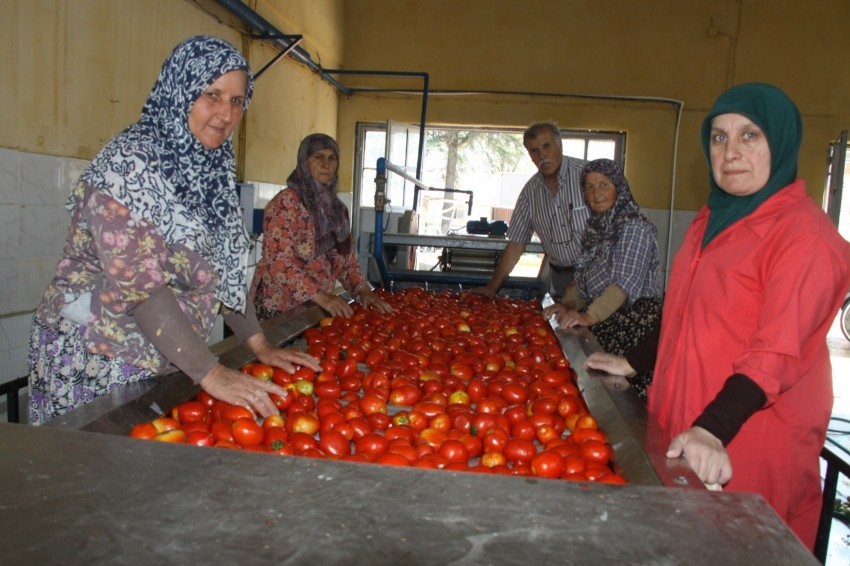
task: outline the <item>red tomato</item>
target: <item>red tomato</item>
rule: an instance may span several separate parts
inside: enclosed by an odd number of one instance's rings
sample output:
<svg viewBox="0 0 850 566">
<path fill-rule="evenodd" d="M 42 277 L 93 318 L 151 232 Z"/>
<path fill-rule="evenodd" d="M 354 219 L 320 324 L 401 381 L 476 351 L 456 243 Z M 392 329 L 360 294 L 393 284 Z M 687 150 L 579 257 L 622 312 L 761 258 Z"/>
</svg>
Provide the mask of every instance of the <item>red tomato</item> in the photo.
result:
<svg viewBox="0 0 850 566">
<path fill-rule="evenodd" d="M 341 397 L 341 388 L 340 383 L 333 381 L 325 381 L 314 384 L 314 394 L 320 398 L 330 398 L 337 399 Z"/>
<path fill-rule="evenodd" d="M 149 422 L 144 423 L 140 423 L 134 426 L 129 435 L 134 438 L 151 440 L 155 438 L 158 432 L 155 426 Z"/>
<path fill-rule="evenodd" d="M 368 422 L 372 428 L 373 431 L 377 431 L 379 430 L 383 431 L 387 429 L 391 422 L 391 417 L 386 413 L 377 412 L 369 414 L 365 417 Z"/>
<path fill-rule="evenodd" d="M 387 413 L 387 407 L 386 400 L 372 394 L 365 394 L 357 404 L 364 415 L 368 415 L 374 413 Z"/>
<path fill-rule="evenodd" d="M 506 401 L 500 397 L 488 397 L 483 399 L 477 404 L 476 411 L 479 413 L 486 413 L 495 415 L 500 414 L 506 409 L 508 405 Z"/>
<path fill-rule="evenodd" d="M 567 394 L 560 399 L 557 405 L 557 412 L 561 417 L 565 418 L 569 415 L 579 413 L 583 408 L 583 403 L 578 396 L 571 394 Z"/>
<path fill-rule="evenodd" d="M 288 435 L 284 428 L 273 427 L 265 430 L 264 435 L 263 444 L 267 451 L 271 452 L 280 453 L 281 449 L 288 445 Z"/>
<path fill-rule="evenodd" d="M 408 384 L 403 384 L 390 392 L 389 401 L 392 404 L 398 406 L 412 407 L 420 400 L 422 393 L 416 385 Z"/>
<path fill-rule="evenodd" d="M 178 421 L 170 417 L 158 417 L 152 420 L 151 423 L 155 428 L 158 434 L 169 431 L 179 429 L 180 425 Z"/>
<path fill-rule="evenodd" d="M 186 434 L 186 443 L 197 446 L 210 447 L 215 444 L 215 439 L 210 432 L 200 431 L 193 431 Z"/>
<path fill-rule="evenodd" d="M 249 362 L 240 368 L 242 372 L 246 373 L 264 381 L 271 381 L 273 373 L 273 368 L 269 365 L 258 362 Z"/>
<path fill-rule="evenodd" d="M 605 437 L 603 433 L 595 429 L 583 428 L 577 428 L 570 434 L 569 438 L 575 445 L 580 446 L 586 441 L 593 440 L 601 442 L 605 442 Z"/>
<path fill-rule="evenodd" d="M 339 458 L 351 454 L 351 445 L 348 439 L 341 433 L 332 430 L 321 435 L 319 443 L 319 447 L 329 458 Z"/>
<path fill-rule="evenodd" d="M 411 465 L 409 460 L 404 456 L 400 454 L 386 452 L 388 453 L 383 453 L 377 454 L 373 462 L 377 464 L 397 466 L 408 467 Z"/>
<path fill-rule="evenodd" d="M 436 450 L 447 440 L 447 436 L 445 433 L 433 428 L 426 428 L 419 433 L 419 443 L 423 443 L 428 445 Z"/>
<path fill-rule="evenodd" d="M 210 426 L 207 422 L 201 421 L 192 422 L 181 424 L 180 428 L 184 431 L 187 435 L 193 432 L 210 432 Z"/>
<path fill-rule="evenodd" d="M 510 383 L 506 383 L 501 390 L 501 396 L 509 405 L 522 404 L 528 400 L 528 392 L 522 384 L 515 382 Z"/>
<path fill-rule="evenodd" d="M 367 434 L 372 433 L 372 428 L 368 421 L 363 417 L 357 417 L 349 420 L 347 422 L 353 429 L 353 433 L 352 440 L 356 441 Z"/>
<path fill-rule="evenodd" d="M 532 441 L 536 438 L 536 428 L 528 421 L 526 420 L 515 423 L 511 428 L 511 437 L 518 439 L 522 439 Z"/>
<path fill-rule="evenodd" d="M 273 414 L 264 418 L 262 425 L 263 430 L 266 431 L 271 428 L 283 428 L 285 425 L 285 420 L 283 416 L 279 414 Z"/>
<path fill-rule="evenodd" d="M 452 420 L 450 416 L 445 412 L 441 412 L 431 417 L 428 422 L 428 427 L 436 429 L 447 434 L 452 427 Z"/>
<path fill-rule="evenodd" d="M 611 447 L 606 443 L 593 439 L 589 439 L 581 443 L 580 450 L 585 459 L 589 462 L 596 462 L 602 464 L 607 464 L 613 455 Z"/>
<path fill-rule="evenodd" d="M 484 452 L 502 452 L 509 439 L 509 435 L 508 432 L 500 428 L 493 427 L 486 431 L 486 432 L 481 438 Z"/>
<path fill-rule="evenodd" d="M 229 405 L 228 407 L 224 408 L 221 414 L 221 418 L 234 421 L 240 418 L 254 419 L 254 414 L 248 409 L 240 405 Z"/>
<path fill-rule="evenodd" d="M 440 446 L 438 450 L 438 454 L 444 457 L 451 463 L 466 463 L 470 457 L 465 443 L 460 440 L 454 439 L 446 439 Z"/>
<path fill-rule="evenodd" d="M 357 453 L 376 456 L 385 452 L 388 446 L 388 442 L 386 438 L 376 433 L 369 433 L 355 441 L 355 449 Z"/>
<path fill-rule="evenodd" d="M 198 402 L 202 403 L 204 405 L 210 409 L 217 400 L 204 390 L 201 390 L 196 397 Z"/>
<path fill-rule="evenodd" d="M 466 433 L 458 438 L 466 447 L 469 458 L 476 458 L 483 452 L 483 446 L 481 440 L 476 436 Z"/>
<path fill-rule="evenodd" d="M 307 412 L 290 415 L 286 418 L 286 430 L 291 436 L 295 433 L 304 433 L 309 435 L 313 435 L 317 433 L 321 424 L 318 416 Z"/>
<path fill-rule="evenodd" d="M 294 432 L 289 435 L 289 444 L 295 449 L 296 453 L 303 454 L 311 450 L 318 449 L 318 443 L 313 435 L 303 432 Z"/>
<path fill-rule="evenodd" d="M 507 461 L 512 462 L 530 463 L 537 452 L 534 442 L 530 439 L 514 438 L 510 438 L 506 443 L 504 447 L 503 452 Z"/>
<path fill-rule="evenodd" d="M 499 452 L 491 452 L 489 453 L 485 452 L 480 458 L 480 464 L 485 467 L 492 468 L 503 466 L 505 466 L 507 461 L 505 455 Z"/>
<path fill-rule="evenodd" d="M 335 374 L 340 378 L 352 376 L 357 370 L 357 360 L 349 357 L 345 360 L 341 362 L 337 365 Z"/>
<path fill-rule="evenodd" d="M 187 401 L 177 406 L 177 420 L 182 424 L 198 421 L 205 421 L 208 415 L 209 408 L 203 404 L 197 401 Z"/>
<path fill-rule="evenodd" d="M 477 378 L 472 380 L 467 384 L 467 388 L 466 390 L 471 403 L 476 404 L 484 398 L 486 394 L 487 387 L 483 380 Z"/>
<path fill-rule="evenodd" d="M 263 440 L 263 428 L 252 418 L 238 418 L 233 421 L 232 426 L 232 435 L 235 442 L 243 448 L 260 445 Z"/>
<path fill-rule="evenodd" d="M 557 430 L 553 426 L 549 425 L 543 425 L 536 428 L 536 437 L 539 442 L 544 445 L 550 441 L 559 438 L 559 434 Z"/>
<path fill-rule="evenodd" d="M 178 428 L 174 429 L 168 430 L 158 433 L 154 439 L 156 441 L 174 443 L 185 443 L 187 436 L 185 432 Z"/>
<path fill-rule="evenodd" d="M 565 467 L 565 458 L 557 452 L 553 450 L 544 450 L 533 457 L 531 461 L 531 469 L 533 474 L 539 477 L 548 478 L 559 478 L 563 474 Z"/>
</svg>

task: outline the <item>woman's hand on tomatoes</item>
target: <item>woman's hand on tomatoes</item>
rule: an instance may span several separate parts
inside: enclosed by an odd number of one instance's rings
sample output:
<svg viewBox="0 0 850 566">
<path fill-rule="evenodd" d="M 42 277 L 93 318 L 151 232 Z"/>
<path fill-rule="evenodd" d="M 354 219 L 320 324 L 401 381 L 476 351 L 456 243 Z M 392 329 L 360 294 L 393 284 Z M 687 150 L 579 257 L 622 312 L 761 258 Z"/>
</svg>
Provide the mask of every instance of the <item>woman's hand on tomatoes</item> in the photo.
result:
<svg viewBox="0 0 850 566">
<path fill-rule="evenodd" d="M 577 326 L 590 326 L 599 322 L 589 313 L 567 308 L 564 304 L 557 303 L 545 308 L 543 312 L 544 318 L 548 319 L 554 316 L 559 328 L 563 329 L 570 328 Z"/>
<path fill-rule="evenodd" d="M 367 308 L 372 308 L 383 313 L 391 313 L 393 310 L 391 305 L 386 301 L 382 299 L 366 286 L 364 284 L 358 291 L 359 300 L 362 305 Z"/>
<path fill-rule="evenodd" d="M 321 371 L 321 367 L 317 359 L 312 356 L 298 350 L 274 347 L 266 339 L 262 333 L 259 333 L 246 340 L 245 344 L 255 356 L 258 361 L 268 365 L 280 368 L 291 374 L 295 372 L 296 368 L 295 366 L 308 367 L 316 371 Z"/>
<path fill-rule="evenodd" d="M 321 290 L 320 289 L 311 299 L 314 303 L 318 305 L 332 316 L 340 316 L 344 318 L 348 318 L 352 316 L 354 311 L 347 301 L 338 295 Z"/>
<path fill-rule="evenodd" d="M 625 357 L 615 355 L 603 352 L 594 352 L 588 357 L 583 365 L 584 369 L 589 369 L 603 371 L 609 374 L 627 377 L 632 377 L 636 375 L 636 372 L 629 363 Z"/>
<path fill-rule="evenodd" d="M 700 427 L 693 427 L 673 438 L 666 453 L 667 458 L 674 458 L 685 457 L 689 465 L 704 484 L 710 485 L 714 484 L 723 485 L 729 482 L 733 473 L 731 462 L 727 452 L 723 446 L 721 441 L 707 430 Z"/>
<path fill-rule="evenodd" d="M 200 386 L 213 397 L 231 404 L 243 406 L 265 417 L 279 412 L 276 406 L 269 396 L 269 392 L 284 398 L 289 394 L 286 390 L 270 381 L 261 380 L 242 372 L 226 368 L 220 364 L 216 364 L 200 381 Z"/>
</svg>

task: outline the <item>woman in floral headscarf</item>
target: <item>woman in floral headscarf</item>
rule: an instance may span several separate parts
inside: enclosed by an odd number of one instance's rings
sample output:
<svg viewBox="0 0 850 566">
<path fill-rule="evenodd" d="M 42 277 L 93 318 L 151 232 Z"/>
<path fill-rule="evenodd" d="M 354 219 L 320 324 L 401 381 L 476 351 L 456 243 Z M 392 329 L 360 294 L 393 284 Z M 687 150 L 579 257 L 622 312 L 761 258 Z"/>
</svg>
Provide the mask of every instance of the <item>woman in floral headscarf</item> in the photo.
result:
<svg viewBox="0 0 850 566">
<path fill-rule="evenodd" d="M 554 315 L 560 327 L 588 326 L 604 350 L 612 354 L 622 355 L 633 349 L 643 336 L 657 327 L 661 311 L 662 287 L 655 227 L 641 215 L 620 165 L 610 159 L 598 159 L 585 165 L 581 182 L 591 214 L 582 237 L 582 254 L 577 264 L 575 278 L 566 291 L 561 303 L 549 307 L 543 312 L 546 317 Z M 637 393 L 645 400 L 649 373 L 629 378 Z"/>
<path fill-rule="evenodd" d="M 274 348 L 265 340 L 251 305 L 246 300 L 246 270 L 249 245 L 235 194 L 235 164 L 231 136 L 249 103 L 254 82 L 245 58 L 228 43 L 215 37 L 197 36 L 182 42 L 169 55 L 143 109 L 141 119 L 111 140 L 83 173 L 66 206 L 72 215 L 69 235 L 55 275 L 34 315 L 30 349 L 31 423 L 40 424 L 123 385 L 180 369 L 216 398 L 251 407 L 264 416 L 278 411 L 267 393 L 285 395 L 284 389 L 221 366 L 205 344 L 220 309 L 226 321 L 259 360 L 294 371 L 292 363 L 318 368 L 316 360 L 302 353 Z"/>
<path fill-rule="evenodd" d="M 324 134 L 311 134 L 302 141 L 299 148 L 296 167 L 287 180 L 287 188 L 276 195 L 266 206 L 264 220 L 263 255 L 257 266 L 251 293 L 260 319 L 268 319 L 310 300 L 334 316 L 350 317 L 354 310 L 347 302 L 332 292 L 337 281 L 353 296 L 358 298 L 364 306 L 373 307 L 383 312 L 391 312 L 391 306 L 375 294 L 360 270 L 346 207 L 337 196 L 339 149 L 335 140 Z"/>
</svg>

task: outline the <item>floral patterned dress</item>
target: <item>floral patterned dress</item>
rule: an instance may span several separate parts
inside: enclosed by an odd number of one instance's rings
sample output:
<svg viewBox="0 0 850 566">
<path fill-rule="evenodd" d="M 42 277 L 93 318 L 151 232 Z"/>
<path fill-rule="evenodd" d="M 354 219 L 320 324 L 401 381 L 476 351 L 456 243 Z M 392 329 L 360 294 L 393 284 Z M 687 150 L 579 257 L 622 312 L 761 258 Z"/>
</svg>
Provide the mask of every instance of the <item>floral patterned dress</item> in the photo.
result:
<svg viewBox="0 0 850 566">
<path fill-rule="evenodd" d="M 167 244 L 155 226 L 132 215 L 128 208 L 84 182 L 77 186 L 72 196 L 79 203 L 73 211 L 63 259 L 58 263 L 56 276 L 46 290 L 34 318 L 29 359 L 31 370 L 31 423 L 41 424 L 122 385 L 174 370 L 138 328 L 130 313 L 133 307 L 167 283 L 196 331 L 202 337 L 209 336 L 221 303 L 215 296 L 217 279 L 209 263 L 197 253 L 179 244 Z"/>
<path fill-rule="evenodd" d="M 263 255 L 256 268 L 250 295 L 253 299 L 259 319 L 267 319 L 289 310 L 309 300 L 320 290 L 331 291 L 338 280 L 350 294 L 355 295 L 358 287 L 367 283 L 361 272 L 354 244 L 348 254 L 340 254 L 333 248 L 324 254 L 318 254 L 316 247 L 316 227 L 312 216 L 302 204 L 296 192 L 287 188 L 276 195 L 266 207 L 264 220 Z"/>
</svg>

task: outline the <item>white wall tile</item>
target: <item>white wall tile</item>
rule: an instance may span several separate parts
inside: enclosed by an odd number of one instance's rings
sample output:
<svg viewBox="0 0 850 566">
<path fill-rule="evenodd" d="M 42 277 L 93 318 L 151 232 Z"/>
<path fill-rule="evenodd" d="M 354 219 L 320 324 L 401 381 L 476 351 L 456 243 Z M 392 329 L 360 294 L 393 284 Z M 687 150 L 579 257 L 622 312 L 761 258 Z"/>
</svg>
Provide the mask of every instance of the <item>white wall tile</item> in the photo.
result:
<svg viewBox="0 0 850 566">
<path fill-rule="evenodd" d="M 40 301 L 44 291 L 55 275 L 57 264 L 61 256 L 57 255 L 34 258 L 21 258 L 18 262 L 18 288 L 15 298 L 17 306 L 13 312 L 17 312 L 25 310 L 34 310 Z M 0 310 L 0 314 L 7 311 Z"/>
<path fill-rule="evenodd" d="M 20 211 L 20 239 L 17 257 L 34 257 L 58 255 L 62 253 L 70 222 L 70 216 L 64 206 L 48 205 L 32 205 L 22 207 Z"/>
<path fill-rule="evenodd" d="M 27 344 L 27 347 L 15 348 L 9 351 L 0 352 L 0 382 L 7 382 L 20 377 L 27 375 L 28 371 L 27 366 L 27 359 L 29 348 Z"/>
<path fill-rule="evenodd" d="M 21 310 L 15 307 L 15 296 L 17 289 L 17 281 L 18 259 L 0 259 L 0 315 Z"/>
<path fill-rule="evenodd" d="M 48 204 L 59 205 L 64 204 L 69 194 L 69 190 L 65 183 L 64 170 L 64 159 L 51 156 L 27 153 L 20 153 L 19 180 L 18 203 L 27 205 L 38 204 Z"/>
<path fill-rule="evenodd" d="M 75 187 L 84 169 L 89 165 L 90 161 L 68 158 L 62 159 L 63 170 L 59 194 L 60 196 L 64 195 L 61 200 L 60 204 L 64 205 L 73 188 Z"/>
<path fill-rule="evenodd" d="M 15 316 L 0 319 L 0 382 L 5 382 L 27 374 L 27 358 L 29 347 L 29 337 L 31 321 L 31 314 Z"/>
<path fill-rule="evenodd" d="M 5 350 L 17 348 L 28 347 L 30 330 L 32 321 L 32 314 L 27 314 L 7 317 L 0 319 L 0 332 L 3 336 L 3 339 L 7 340 L 7 346 L 2 348 Z"/>
<path fill-rule="evenodd" d="M 18 200 L 19 182 L 19 175 L 18 171 L 19 165 L 19 152 L 14 150 L 0 149 L 0 204 L 10 204 Z"/>
<path fill-rule="evenodd" d="M 0 259 L 9 259 L 19 257 L 21 248 L 20 241 L 21 227 L 20 225 L 22 214 L 23 205 L 17 204 L 10 204 L 0 203 Z"/>
</svg>

